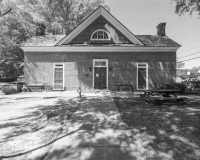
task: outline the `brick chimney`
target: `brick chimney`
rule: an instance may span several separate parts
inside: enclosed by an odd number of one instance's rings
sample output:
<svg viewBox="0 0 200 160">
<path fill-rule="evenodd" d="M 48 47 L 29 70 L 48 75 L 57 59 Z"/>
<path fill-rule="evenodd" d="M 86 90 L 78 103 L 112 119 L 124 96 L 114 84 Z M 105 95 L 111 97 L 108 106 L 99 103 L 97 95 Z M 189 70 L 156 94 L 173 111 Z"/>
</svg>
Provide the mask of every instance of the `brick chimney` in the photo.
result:
<svg viewBox="0 0 200 160">
<path fill-rule="evenodd" d="M 166 36 L 165 33 L 165 29 L 166 23 L 160 23 L 157 27 L 156 25 L 157 31 L 157 35 L 160 36 Z"/>
<path fill-rule="evenodd" d="M 45 31 L 46 27 L 43 23 L 37 23 L 36 30 L 36 36 L 41 36 L 45 35 Z"/>
</svg>

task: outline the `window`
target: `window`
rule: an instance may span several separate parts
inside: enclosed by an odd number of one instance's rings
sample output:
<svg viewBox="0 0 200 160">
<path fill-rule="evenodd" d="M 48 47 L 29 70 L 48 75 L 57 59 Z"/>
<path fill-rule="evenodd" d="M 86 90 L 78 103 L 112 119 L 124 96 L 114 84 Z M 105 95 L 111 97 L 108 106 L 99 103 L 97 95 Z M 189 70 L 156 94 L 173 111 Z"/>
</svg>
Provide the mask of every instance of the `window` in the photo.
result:
<svg viewBox="0 0 200 160">
<path fill-rule="evenodd" d="M 97 29 L 99 30 L 94 31 L 91 36 L 91 40 L 110 40 L 111 39 L 110 36 L 108 32 L 102 29 Z"/>
<path fill-rule="evenodd" d="M 105 66 L 106 68 L 106 61 L 95 61 L 95 67 Z"/>
<path fill-rule="evenodd" d="M 137 66 L 137 89 L 139 90 L 143 90 L 148 89 L 148 64 L 146 63 L 138 63 Z"/>
<path fill-rule="evenodd" d="M 108 60 L 106 59 L 93 59 L 93 67 L 108 67 Z"/>
</svg>

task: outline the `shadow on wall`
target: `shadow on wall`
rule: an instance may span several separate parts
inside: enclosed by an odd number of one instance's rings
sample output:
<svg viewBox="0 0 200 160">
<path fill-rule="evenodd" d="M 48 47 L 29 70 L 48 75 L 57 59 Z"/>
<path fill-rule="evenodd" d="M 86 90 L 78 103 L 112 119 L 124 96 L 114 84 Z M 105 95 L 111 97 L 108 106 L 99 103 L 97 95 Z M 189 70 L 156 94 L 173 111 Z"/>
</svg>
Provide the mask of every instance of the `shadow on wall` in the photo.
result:
<svg viewBox="0 0 200 160">
<path fill-rule="evenodd" d="M 42 84 L 46 83 L 48 84 L 52 84 L 52 74 L 53 70 L 52 63 L 47 63 L 43 62 L 37 63 L 38 62 L 34 62 L 26 64 L 25 65 L 25 70 L 24 68 L 25 75 L 28 75 L 26 76 L 25 77 L 25 81 L 29 83 L 29 84 L 33 83 L 31 84 Z"/>
<path fill-rule="evenodd" d="M 113 90 L 117 90 L 117 83 L 124 84 L 132 84 L 136 91 L 137 85 L 137 62 L 144 62 L 148 63 L 149 68 L 148 72 L 148 76 L 149 88 L 151 89 L 155 88 L 159 88 L 160 85 L 174 83 L 176 75 L 176 66 L 175 62 L 155 62 L 155 59 L 153 59 L 149 63 L 147 54 L 136 55 L 136 59 L 140 59 L 136 62 L 132 54 L 124 53 L 124 55 L 121 59 L 121 53 L 88 53 L 66 54 L 68 55 L 62 54 L 58 54 L 54 55 L 49 53 L 41 57 L 38 55 L 33 58 L 38 58 L 29 63 L 25 64 L 25 73 L 26 81 L 30 83 L 41 83 L 41 84 L 45 83 L 52 84 L 53 70 L 52 59 L 49 60 L 45 58 L 54 56 L 53 58 L 55 62 L 63 62 L 65 65 L 65 86 L 67 90 L 77 90 L 78 87 L 80 87 L 84 90 L 89 90 L 93 88 L 93 59 L 108 59 L 108 89 Z M 141 57 L 145 60 L 141 61 Z M 31 61 L 32 57 L 29 57 Z"/>
<path fill-rule="evenodd" d="M 25 82 L 30 83 L 30 82 L 33 83 L 37 83 L 37 79 L 35 74 L 34 71 L 30 65 L 30 62 L 29 64 L 27 58 L 25 58 L 24 61 L 25 61 L 24 66 L 25 64 L 24 68 Z"/>
<path fill-rule="evenodd" d="M 117 90 L 117 87 L 116 87 L 118 83 L 123 84 L 132 84 L 136 91 L 137 85 L 137 62 L 125 62 L 127 63 L 121 62 L 112 62 L 112 58 L 109 62 L 108 67 L 108 88 L 111 90 Z M 150 89 L 159 88 L 161 85 L 166 84 L 170 84 L 175 83 L 176 71 L 175 69 L 176 67 L 175 63 L 171 62 L 149 62 L 148 79 L 149 83 L 149 87 Z M 77 68 L 78 72 L 79 85 L 84 89 L 90 89 L 92 88 L 93 80 L 93 72 L 92 63 L 88 64 L 89 63 L 76 63 Z"/>
<path fill-rule="evenodd" d="M 76 66 L 78 74 L 78 83 L 80 84 L 77 84 L 77 89 L 79 86 L 84 90 L 89 90 L 93 88 L 93 69 L 92 65 L 93 66 L 92 62 L 88 61 L 89 62 L 76 62 Z M 76 78 L 75 76 L 74 78 Z"/>
<path fill-rule="evenodd" d="M 110 61 L 108 65 L 108 71 L 107 69 L 108 75 L 108 89 L 109 89 L 113 90 L 113 87 L 117 88 L 116 87 L 118 83 L 125 84 L 131 84 L 134 86 L 135 86 L 136 78 L 135 74 L 136 72 L 136 67 L 135 63 L 130 62 L 126 63 L 120 62 L 112 62 L 110 59 L 111 63 Z M 78 73 L 79 84 L 82 88 L 83 89 L 92 89 L 93 87 L 93 65 L 91 60 L 91 63 L 85 62 L 76 62 L 76 65 Z"/>
<path fill-rule="evenodd" d="M 166 84 L 171 84 L 175 83 L 176 73 L 176 63 L 170 62 L 159 62 L 155 63 L 153 62 L 149 62 L 149 88 L 153 89 L 154 88 L 159 88 L 161 85 Z"/>
</svg>

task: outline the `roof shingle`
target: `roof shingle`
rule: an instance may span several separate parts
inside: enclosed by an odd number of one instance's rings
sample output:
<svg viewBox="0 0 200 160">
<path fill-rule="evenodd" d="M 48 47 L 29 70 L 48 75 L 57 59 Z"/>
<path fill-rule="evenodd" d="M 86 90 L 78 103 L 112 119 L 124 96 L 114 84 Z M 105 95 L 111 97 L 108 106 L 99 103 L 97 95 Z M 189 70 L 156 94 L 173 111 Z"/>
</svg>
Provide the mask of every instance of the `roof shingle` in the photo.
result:
<svg viewBox="0 0 200 160">
<path fill-rule="evenodd" d="M 171 39 L 165 36 L 149 35 L 135 35 L 138 39 L 142 41 L 146 46 L 151 46 L 158 47 L 162 46 L 171 47 L 178 47 L 182 46 L 180 45 Z M 29 39 L 24 43 L 23 42 L 22 46 L 54 46 L 61 40 L 66 36 L 64 35 L 47 35 L 43 36 L 35 36 Z M 87 46 L 87 44 L 84 44 L 84 46 Z M 90 46 L 92 45 L 90 44 L 89 44 Z M 122 43 L 121 45 L 123 45 Z M 116 44 L 115 45 L 116 47 Z"/>
<path fill-rule="evenodd" d="M 171 39 L 165 36 L 149 35 L 134 35 L 139 39 L 147 46 L 160 46 L 175 47 L 179 47 L 182 45 L 180 45 Z"/>
<path fill-rule="evenodd" d="M 24 46 L 52 46 L 56 45 L 59 41 L 65 37 L 65 35 L 47 35 L 43 36 L 35 36 L 29 39 L 21 45 Z"/>
</svg>

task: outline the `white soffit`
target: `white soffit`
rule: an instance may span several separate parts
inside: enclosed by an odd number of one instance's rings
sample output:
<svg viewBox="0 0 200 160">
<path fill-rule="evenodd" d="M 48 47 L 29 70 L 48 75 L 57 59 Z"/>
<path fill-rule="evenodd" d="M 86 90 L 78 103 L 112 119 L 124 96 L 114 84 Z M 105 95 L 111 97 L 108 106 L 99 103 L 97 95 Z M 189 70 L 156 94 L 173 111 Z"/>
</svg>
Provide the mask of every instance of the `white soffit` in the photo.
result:
<svg viewBox="0 0 200 160">
<path fill-rule="evenodd" d="M 56 53 L 63 52 L 117 52 L 115 53 L 120 52 L 176 52 L 179 47 L 158 47 L 136 46 L 138 47 L 131 46 L 133 47 L 127 46 L 118 46 L 120 47 L 114 46 L 77 46 L 58 46 L 54 47 L 21 47 L 24 51 L 25 52 L 58 52 Z"/>
<path fill-rule="evenodd" d="M 96 19 L 101 15 L 106 19 L 114 26 L 123 34 L 129 39 L 132 43 L 144 46 L 144 45 L 139 39 L 135 37 L 133 33 L 132 33 L 125 27 L 115 18 L 105 9 L 101 6 L 88 17 L 76 28 L 67 36 L 64 38 L 59 42 L 55 45 L 57 46 L 65 44 L 67 44 L 72 40 L 79 34 L 88 26 Z"/>
</svg>

